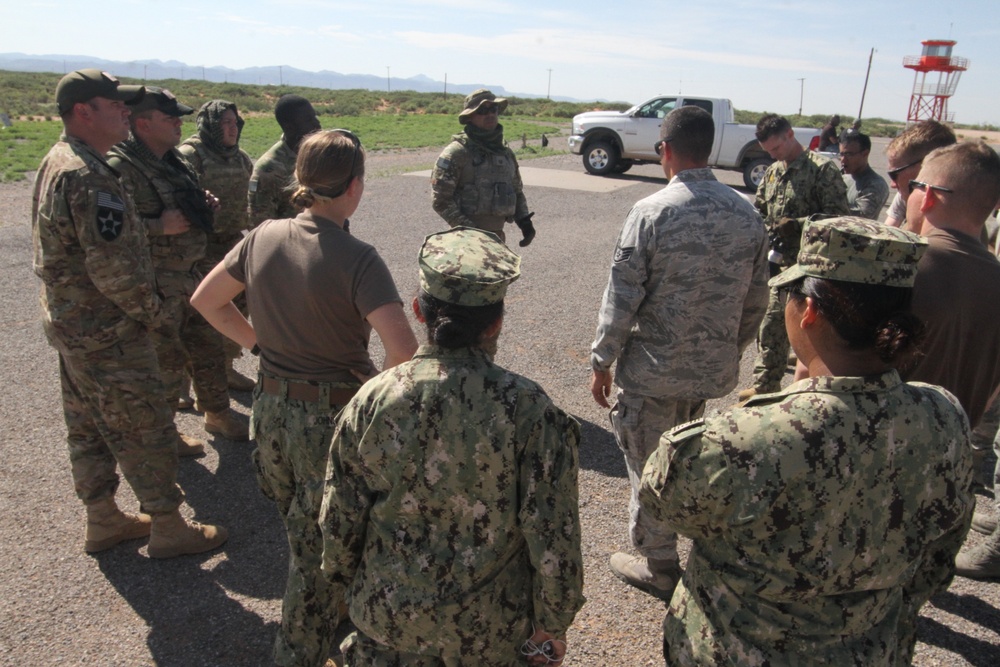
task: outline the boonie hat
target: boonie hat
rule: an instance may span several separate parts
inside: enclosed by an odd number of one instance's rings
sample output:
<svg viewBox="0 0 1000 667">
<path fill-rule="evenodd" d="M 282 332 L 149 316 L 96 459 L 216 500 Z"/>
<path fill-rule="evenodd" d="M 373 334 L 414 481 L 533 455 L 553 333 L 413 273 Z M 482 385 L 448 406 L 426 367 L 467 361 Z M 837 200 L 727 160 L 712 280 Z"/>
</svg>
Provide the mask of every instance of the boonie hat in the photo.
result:
<svg viewBox="0 0 1000 667">
<path fill-rule="evenodd" d="M 154 86 L 147 86 L 145 95 L 139 102 L 131 105 L 133 114 L 149 110 L 157 110 L 169 116 L 178 117 L 191 114 L 195 111 L 192 107 L 179 103 L 174 95 L 167 89 Z"/>
<path fill-rule="evenodd" d="M 84 103 L 96 97 L 100 97 L 128 102 L 137 102 L 144 96 L 145 87 L 140 85 L 121 85 L 118 79 L 109 73 L 93 68 L 89 68 L 72 72 L 64 76 L 56 86 L 56 102 L 60 114 L 64 114 L 77 103 Z"/>
<path fill-rule="evenodd" d="M 508 100 L 505 98 L 498 98 L 489 90 L 484 88 L 476 90 L 465 98 L 465 104 L 464 109 L 459 115 L 459 123 L 466 124 L 471 116 L 484 104 L 489 103 L 493 103 L 498 104 L 500 114 L 508 107 Z"/>
<path fill-rule="evenodd" d="M 860 217 L 846 216 L 806 222 L 804 226 L 797 263 L 769 281 L 771 288 L 780 288 L 806 276 L 839 281 L 869 284 L 881 284 L 894 287 L 912 287 L 917 271 L 917 264 L 927 247 L 926 241 L 916 234 Z"/>
<path fill-rule="evenodd" d="M 428 294 L 444 302 L 464 306 L 481 306 L 500 302 L 504 298 L 508 285 L 519 277 L 520 257 L 508 248 L 495 234 L 478 229 L 459 226 L 445 231 L 427 236 L 419 252 L 420 287 Z"/>
</svg>

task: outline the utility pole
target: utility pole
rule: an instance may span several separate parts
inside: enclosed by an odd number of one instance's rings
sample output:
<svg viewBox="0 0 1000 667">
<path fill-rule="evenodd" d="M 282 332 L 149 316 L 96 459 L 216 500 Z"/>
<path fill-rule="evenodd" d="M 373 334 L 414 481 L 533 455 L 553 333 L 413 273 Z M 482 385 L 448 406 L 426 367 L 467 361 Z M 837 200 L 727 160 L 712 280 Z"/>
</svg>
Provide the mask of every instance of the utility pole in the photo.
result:
<svg viewBox="0 0 1000 667">
<path fill-rule="evenodd" d="M 873 56 L 874 48 L 872 47 L 869 58 L 865 81 L 857 118 L 859 121 L 862 117 L 862 111 L 869 79 Z"/>
<path fill-rule="evenodd" d="M 279 65 L 279 86 L 283 86 L 283 67 Z"/>
<path fill-rule="evenodd" d="M 546 98 L 551 101 L 551 81 L 552 69 L 550 68 L 546 71 L 548 71 L 548 83 L 547 94 Z"/>
<path fill-rule="evenodd" d="M 799 78 L 800 84 L 800 103 L 798 115 L 801 117 L 802 115 L 803 104 L 804 90 L 804 78 Z"/>
<path fill-rule="evenodd" d="M 391 87 L 390 70 L 390 66 L 386 66 L 387 74 L 387 92 L 391 92 Z"/>
<path fill-rule="evenodd" d="M 444 76 L 444 95 L 446 98 L 447 94 L 447 73 L 445 73 Z"/>
</svg>

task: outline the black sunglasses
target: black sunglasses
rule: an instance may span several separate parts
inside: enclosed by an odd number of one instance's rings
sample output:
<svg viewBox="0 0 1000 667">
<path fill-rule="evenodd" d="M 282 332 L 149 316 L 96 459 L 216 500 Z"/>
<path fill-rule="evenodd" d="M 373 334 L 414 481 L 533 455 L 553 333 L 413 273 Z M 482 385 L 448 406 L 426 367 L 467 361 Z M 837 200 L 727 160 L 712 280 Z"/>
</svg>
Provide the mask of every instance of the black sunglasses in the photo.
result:
<svg viewBox="0 0 1000 667">
<path fill-rule="evenodd" d="M 887 171 L 887 174 L 892 181 L 896 182 L 900 174 L 907 169 L 913 166 L 921 164 L 923 160 L 923 158 L 920 159 L 900 167 Z"/>
<path fill-rule="evenodd" d="M 323 197 L 334 198 L 338 197 L 345 193 L 349 185 L 355 176 L 355 168 L 358 155 L 361 149 L 361 143 L 359 138 L 352 132 L 348 130 L 339 128 L 330 130 L 327 132 L 337 133 L 351 140 L 353 147 L 351 163 L 346 182 L 341 186 L 334 190 L 329 190 L 325 188 L 312 188 L 313 192 Z"/>
<path fill-rule="evenodd" d="M 654 151 L 658 156 L 662 156 L 662 151 L 663 145 L 672 141 L 672 137 L 668 137 L 657 141 L 654 145 Z"/>
<path fill-rule="evenodd" d="M 954 193 L 954 190 L 950 188 L 942 186 L 929 184 L 928 183 L 916 180 L 909 180 L 909 186 L 911 190 L 918 190 L 925 191 L 929 189 L 947 193 Z"/>
<path fill-rule="evenodd" d="M 482 115 L 499 114 L 499 105 L 483 105 L 478 108 L 475 112 L 476 115 Z"/>
</svg>

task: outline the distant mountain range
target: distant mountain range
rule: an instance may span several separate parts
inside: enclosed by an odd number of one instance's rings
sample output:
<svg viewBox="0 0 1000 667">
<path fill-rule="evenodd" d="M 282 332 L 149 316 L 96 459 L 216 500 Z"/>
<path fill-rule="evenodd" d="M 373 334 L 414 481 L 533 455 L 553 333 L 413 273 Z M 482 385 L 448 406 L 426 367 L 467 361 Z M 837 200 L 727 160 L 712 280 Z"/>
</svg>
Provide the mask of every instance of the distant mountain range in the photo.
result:
<svg viewBox="0 0 1000 667">
<path fill-rule="evenodd" d="M 407 78 L 389 77 L 361 74 L 344 74 L 332 71 L 310 72 L 287 66 L 256 67 L 240 69 L 194 66 L 172 60 L 166 62 L 159 60 L 111 61 L 82 55 L 32 55 L 20 53 L 0 53 L 0 69 L 13 71 L 65 73 L 84 68 L 98 68 L 118 76 L 144 80 L 179 79 L 183 80 L 200 79 L 217 82 L 263 85 L 283 85 L 333 89 L 406 90 L 421 92 L 445 92 L 459 94 L 468 94 L 477 89 L 487 87 L 499 96 L 515 96 L 525 98 L 544 98 L 540 95 L 510 92 L 498 85 L 481 83 L 465 84 L 438 81 L 421 74 Z M 557 101 L 580 102 L 574 98 L 556 97 Z"/>
</svg>

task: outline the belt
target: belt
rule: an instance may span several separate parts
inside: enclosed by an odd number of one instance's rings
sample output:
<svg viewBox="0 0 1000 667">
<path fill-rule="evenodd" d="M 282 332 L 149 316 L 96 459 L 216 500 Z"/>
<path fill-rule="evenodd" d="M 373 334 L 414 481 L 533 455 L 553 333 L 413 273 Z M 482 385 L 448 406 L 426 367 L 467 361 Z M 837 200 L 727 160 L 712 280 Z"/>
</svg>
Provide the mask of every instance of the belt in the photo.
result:
<svg viewBox="0 0 1000 667">
<path fill-rule="evenodd" d="M 346 405 L 357 392 L 360 387 L 348 388 L 323 386 L 299 382 L 292 382 L 272 377 L 264 376 L 260 385 L 263 392 L 276 396 L 297 400 L 316 403 L 320 402 L 321 392 L 325 389 L 328 395 L 329 405 Z M 281 390 L 284 384 L 285 391 Z"/>
</svg>

